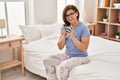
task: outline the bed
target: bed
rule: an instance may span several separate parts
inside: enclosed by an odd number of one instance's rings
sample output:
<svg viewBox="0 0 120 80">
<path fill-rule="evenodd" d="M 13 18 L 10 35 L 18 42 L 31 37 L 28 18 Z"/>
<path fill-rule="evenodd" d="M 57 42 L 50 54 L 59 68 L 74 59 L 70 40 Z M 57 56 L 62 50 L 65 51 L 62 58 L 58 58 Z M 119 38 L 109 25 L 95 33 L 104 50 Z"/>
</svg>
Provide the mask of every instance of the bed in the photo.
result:
<svg viewBox="0 0 120 80">
<path fill-rule="evenodd" d="M 69 76 L 67 80 L 120 80 L 120 75 L 119 77 L 120 71 L 120 43 L 118 42 L 111 41 L 100 37 L 94 36 L 90 36 L 90 42 L 88 50 L 88 53 L 91 59 L 90 63 L 84 65 L 80 65 L 75 67 L 69 72 Z M 51 36 L 42 36 L 40 39 L 34 40 L 30 42 L 26 45 L 25 43 L 24 48 L 24 62 L 25 68 L 33 73 L 34 73 L 43 77 L 45 77 L 47 76 L 45 72 L 45 68 L 43 64 L 43 60 L 46 56 L 59 53 L 63 53 L 65 49 L 61 50 L 58 49 L 57 46 L 58 35 L 53 35 Z"/>
</svg>

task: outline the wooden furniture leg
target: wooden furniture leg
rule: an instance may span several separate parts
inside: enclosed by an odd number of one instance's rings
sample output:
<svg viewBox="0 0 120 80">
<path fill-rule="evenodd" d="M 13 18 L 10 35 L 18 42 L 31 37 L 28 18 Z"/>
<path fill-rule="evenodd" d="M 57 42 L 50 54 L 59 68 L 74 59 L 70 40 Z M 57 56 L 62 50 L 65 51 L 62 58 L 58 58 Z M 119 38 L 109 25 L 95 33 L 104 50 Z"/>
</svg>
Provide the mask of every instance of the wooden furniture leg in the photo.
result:
<svg viewBox="0 0 120 80">
<path fill-rule="evenodd" d="M 0 72 L 0 80 L 1 80 L 1 70 Z"/>
<path fill-rule="evenodd" d="M 24 58 L 23 53 L 23 49 L 24 48 L 20 47 L 20 56 L 22 64 L 21 65 L 22 70 L 22 74 L 25 75 L 24 68 Z M 21 44 L 19 45 L 24 46 L 22 45 L 22 41 L 21 39 Z"/>
</svg>

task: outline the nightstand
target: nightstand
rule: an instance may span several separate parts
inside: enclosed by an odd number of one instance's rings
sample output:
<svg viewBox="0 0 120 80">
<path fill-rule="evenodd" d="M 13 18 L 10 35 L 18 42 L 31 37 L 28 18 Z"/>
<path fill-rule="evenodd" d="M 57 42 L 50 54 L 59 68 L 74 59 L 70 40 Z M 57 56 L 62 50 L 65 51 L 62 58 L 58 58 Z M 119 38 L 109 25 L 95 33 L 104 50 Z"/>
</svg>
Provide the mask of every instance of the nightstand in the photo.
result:
<svg viewBox="0 0 120 80">
<path fill-rule="evenodd" d="M 91 36 L 92 35 L 95 35 L 95 23 L 91 23 L 85 22 L 85 25 L 87 25 L 90 31 Z"/>
<path fill-rule="evenodd" d="M 6 62 L 0 63 L 0 80 L 1 80 L 1 71 L 12 67 L 19 66 L 20 64 L 21 68 L 21 71 L 24 76 L 24 69 L 23 54 L 23 48 L 22 43 L 23 37 L 22 37 L 15 35 L 10 35 L 5 38 L 0 39 L 0 50 L 3 50 L 8 48 L 12 48 L 12 52 L 13 52 L 12 56 L 13 56 L 12 60 Z M 15 52 L 16 48 L 18 52 L 18 58 L 16 58 L 15 54 L 16 56 L 16 50 Z M 1 52 L 0 54 L 2 54 Z"/>
</svg>

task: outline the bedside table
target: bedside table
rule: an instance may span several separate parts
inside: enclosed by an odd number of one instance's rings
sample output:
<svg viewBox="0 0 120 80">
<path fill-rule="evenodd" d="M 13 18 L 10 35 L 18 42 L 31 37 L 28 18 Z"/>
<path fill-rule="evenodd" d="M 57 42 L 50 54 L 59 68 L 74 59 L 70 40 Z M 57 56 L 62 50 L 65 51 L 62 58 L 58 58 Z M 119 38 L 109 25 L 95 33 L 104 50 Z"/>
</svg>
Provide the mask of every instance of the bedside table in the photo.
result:
<svg viewBox="0 0 120 80">
<path fill-rule="evenodd" d="M 93 23 L 85 22 L 85 25 L 87 25 L 90 31 L 91 36 L 92 35 L 95 35 L 95 23 Z"/>
<path fill-rule="evenodd" d="M 5 38 L 3 38 L 1 39 L 0 37 L 0 50 L 3 50 L 8 48 L 12 48 L 13 55 L 12 53 L 12 55 L 13 57 L 11 61 L 7 61 L 7 62 L 0 63 L 0 80 L 1 80 L 1 71 L 6 69 L 20 65 L 21 67 L 22 74 L 24 75 L 24 68 L 23 55 L 23 48 L 22 43 L 23 37 L 22 37 L 15 35 L 10 35 Z M 15 55 L 16 54 L 15 51 L 16 53 L 15 49 L 16 51 L 16 47 L 18 51 L 18 60 Z M 0 54 L 2 54 L 1 52 Z"/>
</svg>

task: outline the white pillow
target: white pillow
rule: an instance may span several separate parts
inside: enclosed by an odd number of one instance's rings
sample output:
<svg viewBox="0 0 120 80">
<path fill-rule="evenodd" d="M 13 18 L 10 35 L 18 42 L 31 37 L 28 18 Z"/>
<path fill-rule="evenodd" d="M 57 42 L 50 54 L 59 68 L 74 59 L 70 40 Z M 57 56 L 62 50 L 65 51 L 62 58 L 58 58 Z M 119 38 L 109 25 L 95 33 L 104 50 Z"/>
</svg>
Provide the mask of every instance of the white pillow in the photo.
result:
<svg viewBox="0 0 120 80">
<path fill-rule="evenodd" d="M 49 26 L 51 25 L 43 25 L 39 27 L 38 28 L 38 29 L 41 33 L 42 37 L 46 37 L 50 35 L 51 32 Z"/>
<path fill-rule="evenodd" d="M 19 27 L 21 30 L 23 34 L 23 36 L 24 36 L 26 41 L 29 42 L 40 39 L 41 37 L 40 31 L 35 27 L 32 27 L 20 25 Z"/>
<path fill-rule="evenodd" d="M 52 40 L 56 39 L 57 40 L 58 40 L 60 35 L 58 34 L 53 34 L 49 36 L 48 35 L 47 39 Z"/>
<path fill-rule="evenodd" d="M 50 25 L 51 31 L 53 34 L 60 34 L 61 29 L 63 26 L 63 24 L 55 23 Z"/>
<path fill-rule="evenodd" d="M 59 36 L 61 28 L 63 25 L 58 23 L 54 23 L 52 24 L 48 24 L 42 25 L 39 27 L 37 27 L 41 33 L 42 37 L 45 37 L 47 38 L 50 37 L 48 38 L 52 37 L 50 38 L 54 37 L 52 36 L 57 37 L 57 34 Z"/>
</svg>

